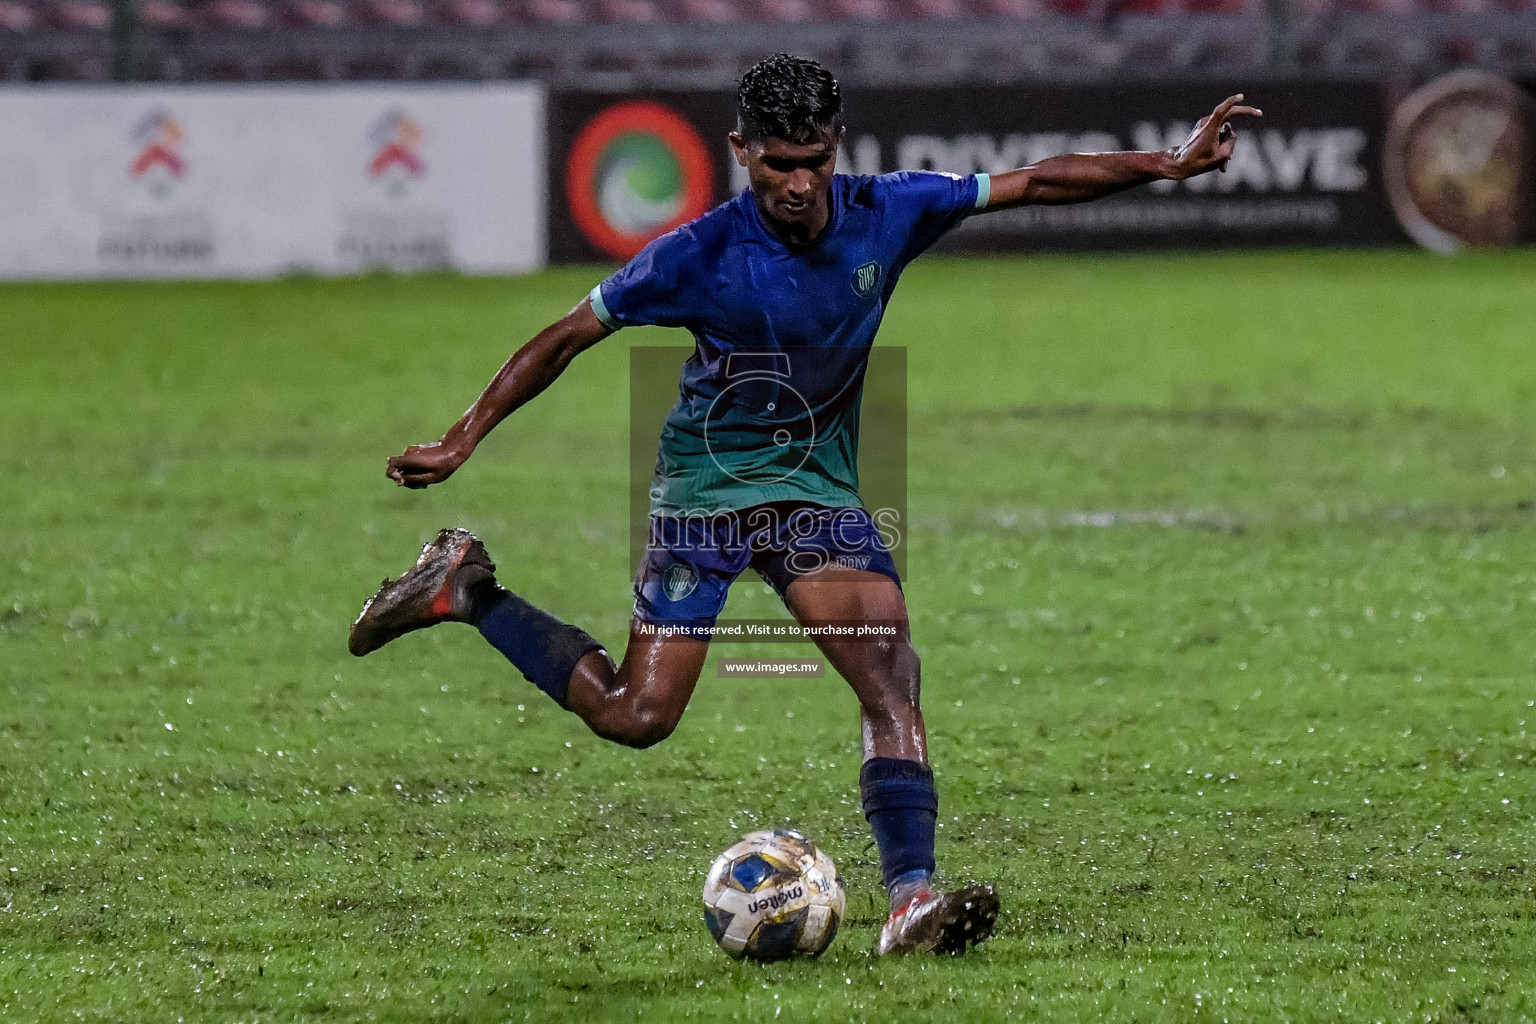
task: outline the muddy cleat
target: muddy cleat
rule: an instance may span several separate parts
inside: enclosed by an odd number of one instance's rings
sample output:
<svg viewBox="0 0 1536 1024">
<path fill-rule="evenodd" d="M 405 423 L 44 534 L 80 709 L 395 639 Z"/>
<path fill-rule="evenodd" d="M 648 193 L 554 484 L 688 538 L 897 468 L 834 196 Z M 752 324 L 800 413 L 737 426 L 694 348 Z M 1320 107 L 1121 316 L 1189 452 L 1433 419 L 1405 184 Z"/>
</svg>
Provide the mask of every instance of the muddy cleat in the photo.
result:
<svg viewBox="0 0 1536 1024">
<path fill-rule="evenodd" d="M 877 954 L 924 952 L 952 955 L 963 953 L 967 947 L 985 940 L 993 931 L 1000 906 L 998 896 L 991 885 L 972 884 L 950 893 L 938 893 L 928 889 L 920 890 L 901 908 L 892 914 L 882 929 L 877 947 Z"/>
<path fill-rule="evenodd" d="M 398 579 L 385 580 L 380 590 L 366 603 L 350 630 L 349 649 L 354 656 L 363 656 L 409 632 L 444 622 L 471 622 L 473 609 L 472 589 L 478 585 L 494 579 L 495 566 L 479 539 L 465 529 L 444 529 L 424 549 L 415 566 Z"/>
</svg>

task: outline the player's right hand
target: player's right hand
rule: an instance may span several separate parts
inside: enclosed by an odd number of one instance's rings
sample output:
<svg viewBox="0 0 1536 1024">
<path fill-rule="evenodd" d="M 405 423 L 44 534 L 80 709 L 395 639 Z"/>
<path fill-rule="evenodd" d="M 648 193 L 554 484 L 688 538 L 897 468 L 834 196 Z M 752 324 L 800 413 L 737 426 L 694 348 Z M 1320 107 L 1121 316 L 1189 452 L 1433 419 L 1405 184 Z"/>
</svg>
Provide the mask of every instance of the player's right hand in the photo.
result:
<svg viewBox="0 0 1536 1024">
<path fill-rule="evenodd" d="M 469 456 L 440 442 L 410 446 L 400 455 L 388 459 L 386 475 L 400 485 L 412 489 L 419 489 L 447 480 Z"/>
</svg>

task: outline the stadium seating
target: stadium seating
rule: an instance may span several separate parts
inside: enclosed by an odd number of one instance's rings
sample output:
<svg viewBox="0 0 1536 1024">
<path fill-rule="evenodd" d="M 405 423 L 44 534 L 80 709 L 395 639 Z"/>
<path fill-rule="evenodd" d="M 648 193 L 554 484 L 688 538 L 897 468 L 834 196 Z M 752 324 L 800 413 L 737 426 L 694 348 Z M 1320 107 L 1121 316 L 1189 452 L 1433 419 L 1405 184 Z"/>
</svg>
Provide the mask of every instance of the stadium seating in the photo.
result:
<svg viewBox="0 0 1536 1024">
<path fill-rule="evenodd" d="M 660 20 L 660 12 L 656 4 L 649 0 L 599 0 L 591 10 L 591 15 L 598 23 L 646 23 Z"/>
<path fill-rule="evenodd" d="M 24 33 L 32 31 L 36 27 L 38 20 L 36 13 L 30 5 L 12 0 L 0 0 L 0 33 Z"/>
<path fill-rule="evenodd" d="M 177 0 L 143 0 L 139 8 L 140 23 L 146 28 L 158 31 L 173 31 L 193 29 L 198 21 L 192 11 Z"/>
<path fill-rule="evenodd" d="M 212 0 L 203 9 L 204 22 L 209 28 L 220 29 L 253 30 L 267 28 L 275 22 L 274 7 L 260 0 Z"/>
<path fill-rule="evenodd" d="M 101 0 L 58 0 L 43 8 L 42 22 L 48 27 L 67 32 L 106 30 L 111 24 L 111 13 L 109 7 Z"/>
<path fill-rule="evenodd" d="M 600 81 L 610 89 L 649 84 L 728 84 L 752 56 L 784 48 L 828 56 L 853 80 L 898 83 L 917 75 L 933 80 L 1004 80 L 1022 77 L 1142 75 L 1263 70 L 1280 38 L 1290 47 L 1290 67 L 1327 72 L 1371 69 L 1418 75 L 1463 64 L 1490 66 L 1528 77 L 1536 74 L 1536 0 L 1279 0 L 1291 12 L 1283 32 L 1270 26 L 1277 0 L 137 0 L 141 72 L 150 78 L 197 79 L 538 76 L 563 85 Z M 0 73 L 11 79 L 87 79 L 105 75 L 109 54 L 103 41 L 114 17 L 110 0 L 0 0 Z M 1033 23 L 1022 35 L 1007 25 Z"/>
<path fill-rule="evenodd" d="M 426 22 L 426 12 L 422 4 L 416 0 L 361 0 L 357 5 L 357 17 L 359 24 L 366 26 L 378 26 L 396 28 L 418 28 Z"/>
<path fill-rule="evenodd" d="M 569 25 L 578 25 L 585 20 L 585 11 L 583 5 L 577 0 L 529 0 L 523 7 L 524 14 L 530 22 Z"/>
<path fill-rule="evenodd" d="M 669 8 L 669 14 L 673 21 L 684 23 L 726 24 L 740 20 L 739 5 L 728 0 L 678 0 Z"/>
<path fill-rule="evenodd" d="M 297 28 L 313 28 L 332 29 L 340 27 L 348 23 L 348 14 L 346 6 L 336 0 L 291 0 L 279 8 L 279 18 L 283 24 Z"/>
<path fill-rule="evenodd" d="M 438 24 L 476 28 L 488 28 L 513 21 L 514 13 L 510 7 L 493 0 L 443 0 L 432 7 L 430 17 Z"/>
</svg>

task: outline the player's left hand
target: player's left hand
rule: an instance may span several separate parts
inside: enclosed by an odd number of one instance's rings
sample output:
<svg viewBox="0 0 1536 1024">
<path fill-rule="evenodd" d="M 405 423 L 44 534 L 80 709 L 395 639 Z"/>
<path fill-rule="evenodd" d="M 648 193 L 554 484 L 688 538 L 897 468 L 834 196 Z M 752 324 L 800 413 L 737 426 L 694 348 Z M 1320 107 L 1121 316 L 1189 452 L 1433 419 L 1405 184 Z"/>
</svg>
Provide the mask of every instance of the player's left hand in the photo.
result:
<svg viewBox="0 0 1536 1024">
<path fill-rule="evenodd" d="M 1187 141 L 1172 151 L 1172 164 L 1169 177 L 1180 180 L 1202 174 L 1214 169 L 1224 171 L 1235 147 L 1236 131 L 1227 119 L 1234 116 L 1262 117 L 1262 111 L 1255 107 L 1242 104 L 1244 94 L 1234 94 L 1223 101 L 1212 113 L 1199 121 Z"/>
</svg>

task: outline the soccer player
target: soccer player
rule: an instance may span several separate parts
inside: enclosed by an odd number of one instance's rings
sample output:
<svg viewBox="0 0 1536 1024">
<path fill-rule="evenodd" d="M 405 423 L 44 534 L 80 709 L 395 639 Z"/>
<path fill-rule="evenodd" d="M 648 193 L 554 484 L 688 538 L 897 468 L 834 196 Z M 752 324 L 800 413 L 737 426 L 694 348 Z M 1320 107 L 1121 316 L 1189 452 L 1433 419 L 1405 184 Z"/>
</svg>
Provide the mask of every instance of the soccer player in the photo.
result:
<svg viewBox="0 0 1536 1024">
<path fill-rule="evenodd" d="M 737 127 L 728 140 L 751 185 L 735 198 L 658 239 L 510 357 L 470 409 L 439 440 L 388 459 L 387 475 L 402 487 L 421 488 L 448 480 L 499 422 L 548 387 L 578 354 L 627 325 L 686 327 L 697 341 L 660 439 L 647 548 L 635 582 L 633 620 L 623 659 L 615 666 L 601 643 L 499 586 L 484 545 L 464 529 L 443 530 L 406 574 L 377 591 L 352 627 L 349 649 L 361 656 L 412 630 L 444 622 L 470 623 L 536 686 L 604 738 L 640 748 L 658 743 L 674 731 L 706 661 L 709 634 L 734 579 L 749 566 L 771 585 L 801 624 L 869 622 L 894 624 L 893 637 L 817 636 L 818 647 L 856 693 L 862 721 L 861 797 L 876 842 L 892 912 L 878 939 L 878 952 L 958 952 L 990 935 L 999 906 L 991 885 L 970 885 L 949 893 L 933 888 L 937 802 L 919 699 L 919 660 L 911 644 L 903 593 L 887 544 L 860 500 L 855 465 L 859 400 L 871 344 L 899 276 L 908 263 L 968 216 L 1022 205 L 1082 202 L 1159 179 L 1182 179 L 1224 167 L 1235 146 L 1229 117 L 1260 115 L 1233 95 L 1197 124 L 1185 144 L 1166 151 L 1063 155 L 997 175 L 906 172 L 860 178 L 833 173 L 843 130 L 839 85 L 814 61 L 779 54 L 755 64 L 739 81 Z"/>
</svg>

